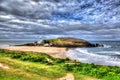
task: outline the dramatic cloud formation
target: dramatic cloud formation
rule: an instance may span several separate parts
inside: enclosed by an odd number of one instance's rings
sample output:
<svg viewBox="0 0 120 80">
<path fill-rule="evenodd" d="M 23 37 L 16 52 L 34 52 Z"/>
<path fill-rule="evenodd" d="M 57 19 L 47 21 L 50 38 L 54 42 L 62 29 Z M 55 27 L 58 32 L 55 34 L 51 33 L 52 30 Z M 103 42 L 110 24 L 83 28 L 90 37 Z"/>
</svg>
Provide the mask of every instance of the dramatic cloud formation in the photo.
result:
<svg viewBox="0 0 120 80">
<path fill-rule="evenodd" d="M 81 38 L 89 40 L 120 40 L 120 34 L 119 36 L 120 30 L 120 1 L 118 0 L 0 0 L 0 39 L 34 39 L 34 40 L 38 39 L 42 39 L 60 37 L 72 37 Z"/>
</svg>

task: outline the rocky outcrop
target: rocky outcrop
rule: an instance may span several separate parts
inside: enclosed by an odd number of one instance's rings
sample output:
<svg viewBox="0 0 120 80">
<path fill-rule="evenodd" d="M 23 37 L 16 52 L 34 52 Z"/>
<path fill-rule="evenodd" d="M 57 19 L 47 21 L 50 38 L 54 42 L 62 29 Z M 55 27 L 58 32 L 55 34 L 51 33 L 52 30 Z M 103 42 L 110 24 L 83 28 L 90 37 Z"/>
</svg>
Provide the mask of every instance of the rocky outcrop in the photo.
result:
<svg viewBox="0 0 120 80">
<path fill-rule="evenodd" d="M 40 41 L 37 41 L 33 43 L 28 43 L 23 45 L 26 46 L 41 46 L 54 47 L 96 47 L 103 46 L 98 44 L 93 44 L 89 42 L 82 39 L 72 38 L 55 38 L 57 39 L 52 39 Z"/>
</svg>

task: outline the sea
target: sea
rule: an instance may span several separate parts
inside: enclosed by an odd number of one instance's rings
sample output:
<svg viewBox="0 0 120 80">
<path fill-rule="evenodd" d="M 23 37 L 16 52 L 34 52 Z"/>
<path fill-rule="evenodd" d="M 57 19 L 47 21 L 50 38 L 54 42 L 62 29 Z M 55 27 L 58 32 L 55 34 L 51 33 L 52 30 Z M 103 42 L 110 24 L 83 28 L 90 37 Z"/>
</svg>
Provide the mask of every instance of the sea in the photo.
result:
<svg viewBox="0 0 120 80">
<path fill-rule="evenodd" d="M 86 63 L 93 63 L 97 65 L 105 65 L 112 66 L 116 66 L 120 67 L 120 41 L 104 41 L 100 42 L 91 42 L 93 43 L 97 43 L 102 44 L 105 46 L 103 47 L 88 48 L 80 48 L 70 49 L 67 53 L 67 57 L 72 58 L 70 59 L 74 59 L 81 62 Z"/>
<path fill-rule="evenodd" d="M 90 63 L 90 64 L 92 63 L 98 65 L 105 65 L 112 66 L 116 66 L 120 67 L 120 41 L 98 41 L 100 42 L 96 41 L 98 42 L 90 42 L 95 44 L 97 43 L 105 45 L 103 46 L 105 47 L 101 47 L 87 48 L 73 48 L 68 50 L 66 56 L 72 59 L 85 63 Z M 24 44 L 29 42 L 33 42 L 31 41 L 0 41 L 0 47 L 5 47 L 17 45 Z"/>
<path fill-rule="evenodd" d="M 8 47 L 17 45 L 21 45 L 26 43 L 35 42 L 33 41 L 0 41 L 0 47 Z"/>
</svg>

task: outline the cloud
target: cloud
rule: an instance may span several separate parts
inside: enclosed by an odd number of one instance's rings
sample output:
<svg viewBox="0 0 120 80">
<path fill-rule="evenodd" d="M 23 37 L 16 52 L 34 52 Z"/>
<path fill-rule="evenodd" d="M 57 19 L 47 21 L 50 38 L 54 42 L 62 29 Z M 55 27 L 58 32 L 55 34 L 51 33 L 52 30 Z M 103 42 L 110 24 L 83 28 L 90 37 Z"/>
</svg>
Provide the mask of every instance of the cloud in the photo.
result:
<svg viewBox="0 0 120 80">
<path fill-rule="evenodd" d="M 16 20 L 12 20 L 8 22 L 6 23 L 8 24 L 4 23 L 5 24 L 1 23 L 0 26 L 1 26 L 0 29 L 1 33 L 0 38 L 3 39 L 33 39 L 49 38 L 64 37 L 73 37 L 85 39 L 90 40 L 95 40 L 112 39 L 118 39 L 119 35 L 116 35 L 120 32 L 120 28 L 119 30 L 118 27 L 114 26 L 110 28 L 107 28 L 107 26 L 94 25 L 90 25 L 79 22 L 74 21 L 72 22 L 67 21 L 69 22 L 64 21 L 66 22 L 52 22 L 48 20 L 45 21 L 45 20 L 37 22 L 26 21 Z"/>
<path fill-rule="evenodd" d="M 120 6 L 118 1 L 110 0 L 105 0 L 107 1 L 101 0 L 103 1 L 93 0 L 45 0 L 0 0 L 0 39 L 41 39 L 59 37 L 72 37 L 81 38 L 89 40 L 97 40 L 112 39 L 116 40 L 120 39 L 119 37 L 120 27 L 119 28 L 120 17 L 119 12 L 120 14 Z"/>
<path fill-rule="evenodd" d="M 9 13 L 24 17 L 31 18 L 40 19 L 38 18 L 43 19 L 50 19 L 51 15 L 51 12 L 52 8 L 51 4 L 48 3 L 50 2 L 42 2 L 44 1 L 37 2 L 30 0 L 3 0 L 2 2 L 1 0 L 0 7 L 1 12 L 2 11 L 6 11 L 4 12 Z"/>
<path fill-rule="evenodd" d="M 96 0 L 71 0 L 73 1 L 69 0 L 1 0 L 0 6 L 0 10 L 2 11 L 6 11 L 4 12 L 9 13 L 24 17 L 34 19 L 53 19 L 57 20 L 61 19 L 70 20 L 79 20 L 88 23 L 116 23 L 120 22 L 120 14 L 119 16 L 120 11 L 120 7 L 119 0 L 113 1 L 115 0 L 104 0 L 100 1 Z"/>
</svg>

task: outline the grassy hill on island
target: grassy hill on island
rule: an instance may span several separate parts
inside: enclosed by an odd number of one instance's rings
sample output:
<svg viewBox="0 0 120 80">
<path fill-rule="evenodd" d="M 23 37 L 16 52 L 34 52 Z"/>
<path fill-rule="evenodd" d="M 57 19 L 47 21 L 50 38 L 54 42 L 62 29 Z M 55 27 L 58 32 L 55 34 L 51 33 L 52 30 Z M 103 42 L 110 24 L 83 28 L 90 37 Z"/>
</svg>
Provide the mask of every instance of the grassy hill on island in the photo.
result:
<svg viewBox="0 0 120 80">
<path fill-rule="evenodd" d="M 51 46 L 64 47 L 89 47 L 93 45 L 88 42 L 82 39 L 70 38 L 58 38 L 56 39 L 45 40 L 42 42 L 50 44 Z"/>
<path fill-rule="evenodd" d="M 55 38 L 57 39 L 52 39 L 40 41 L 37 41 L 33 43 L 24 44 L 24 45 L 31 46 L 48 46 L 51 47 L 49 46 L 54 47 L 95 47 L 95 45 L 90 43 L 89 42 L 82 39 L 72 38 Z"/>
</svg>

